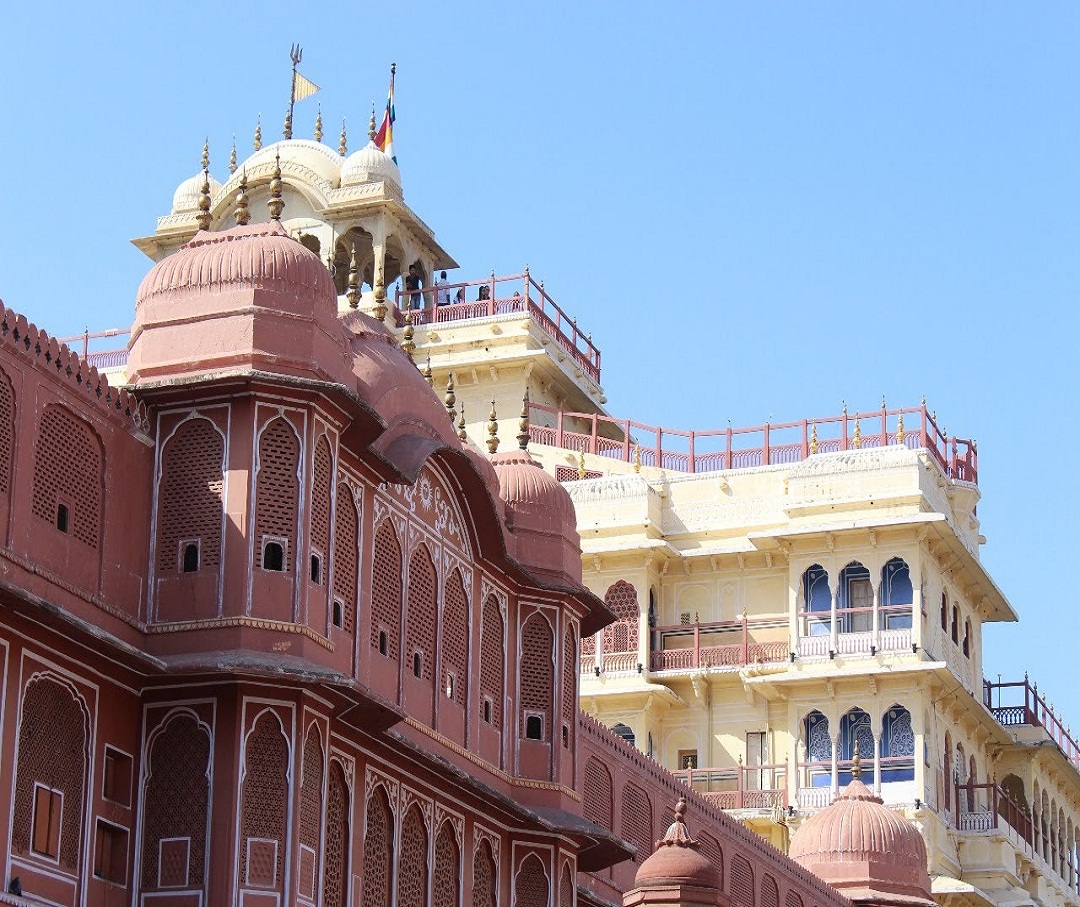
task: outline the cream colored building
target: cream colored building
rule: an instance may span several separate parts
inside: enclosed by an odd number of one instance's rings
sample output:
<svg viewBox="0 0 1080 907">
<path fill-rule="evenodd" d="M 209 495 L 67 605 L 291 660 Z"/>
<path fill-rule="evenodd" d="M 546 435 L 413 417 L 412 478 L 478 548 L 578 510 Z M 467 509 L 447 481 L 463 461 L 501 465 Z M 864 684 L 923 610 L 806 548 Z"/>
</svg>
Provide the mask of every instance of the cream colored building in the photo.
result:
<svg viewBox="0 0 1080 907">
<path fill-rule="evenodd" d="M 844 413 L 829 419 L 699 434 L 666 433 L 609 417 L 600 380 L 600 352 L 528 272 L 435 287 L 436 273 L 455 264 L 429 227 L 404 203 L 400 171 L 372 144 L 346 155 L 316 141 L 294 140 L 261 147 L 221 185 L 198 174 L 179 185 L 169 214 L 137 246 L 158 259 L 195 235 L 201 216 L 217 227 L 230 221 L 241 190 L 256 221 L 265 220 L 270 182 L 280 173 L 286 205 L 282 223 L 335 269 L 342 309 L 352 304 L 384 317 L 438 390 L 448 389 L 448 417 L 477 444 L 516 445 L 524 393 L 530 394 L 530 450 L 570 491 L 577 508 L 586 582 L 624 618 L 582 646 L 582 705 L 663 765 L 684 771 L 688 780 L 784 850 L 791 831 L 846 784 L 857 741 L 866 782 L 921 830 L 928 844 L 935 895 L 942 905 L 1079 904 L 1076 855 L 1080 810 L 1080 751 L 1030 685 L 985 685 L 981 648 L 984 623 L 1017 620 L 1015 610 L 980 563 L 977 464 L 973 444 L 944 436 L 927 406 Z M 415 264 L 424 285 L 414 312 L 394 281 Z"/>
</svg>

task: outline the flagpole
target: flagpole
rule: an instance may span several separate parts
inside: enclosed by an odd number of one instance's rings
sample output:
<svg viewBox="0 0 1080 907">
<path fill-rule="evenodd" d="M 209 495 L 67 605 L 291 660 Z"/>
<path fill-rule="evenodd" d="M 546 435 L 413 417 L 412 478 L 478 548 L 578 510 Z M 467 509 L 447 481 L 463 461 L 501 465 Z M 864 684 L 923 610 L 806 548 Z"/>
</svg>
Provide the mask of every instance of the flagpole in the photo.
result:
<svg viewBox="0 0 1080 907">
<path fill-rule="evenodd" d="M 290 97 L 289 107 L 285 125 L 284 138 L 289 141 L 292 137 L 292 127 L 296 88 L 297 67 L 302 57 L 302 49 L 298 44 L 294 44 L 291 49 L 292 71 Z"/>
</svg>

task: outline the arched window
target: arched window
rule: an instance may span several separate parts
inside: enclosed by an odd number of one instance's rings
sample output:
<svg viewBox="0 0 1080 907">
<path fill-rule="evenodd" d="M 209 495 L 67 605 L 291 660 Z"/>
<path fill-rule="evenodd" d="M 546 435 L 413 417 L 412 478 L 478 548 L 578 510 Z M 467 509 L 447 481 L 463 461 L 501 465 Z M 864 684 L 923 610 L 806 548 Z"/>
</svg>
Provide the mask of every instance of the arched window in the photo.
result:
<svg viewBox="0 0 1080 907">
<path fill-rule="evenodd" d="M 475 847 L 473 861 L 473 886 L 472 907 L 497 907 L 498 873 L 490 845 L 486 840 L 481 840 Z"/>
<path fill-rule="evenodd" d="M 576 688 L 577 670 L 576 638 L 570 627 L 565 630 L 562 650 L 561 691 L 562 705 L 561 709 L 562 719 L 562 744 L 565 749 L 572 749 L 572 739 L 576 725 L 577 707 L 577 692 Z"/>
<path fill-rule="evenodd" d="M 402 824 L 401 835 L 398 874 L 397 904 L 401 907 L 424 907 L 427 903 L 428 864 L 427 857 L 428 845 L 427 829 L 419 806 L 414 804 L 409 810 Z"/>
<path fill-rule="evenodd" d="M 464 707 L 468 698 L 468 653 L 469 627 L 466 595 L 460 571 L 456 569 L 447 580 L 442 618 L 441 687 L 446 698 Z"/>
<path fill-rule="evenodd" d="M 605 594 L 605 602 L 617 617 L 617 621 L 603 628 L 603 647 L 605 654 L 615 653 L 638 652 L 639 609 L 636 590 L 631 584 L 623 580 L 619 580 L 609 588 Z"/>
<path fill-rule="evenodd" d="M 869 570 L 858 561 L 850 563 L 841 571 L 838 608 L 839 629 L 843 632 L 865 632 L 871 630 L 873 619 L 873 589 Z"/>
<path fill-rule="evenodd" d="M 885 629 L 912 628 L 913 589 L 908 566 L 902 558 L 893 558 L 885 564 L 882 571 L 881 624 Z"/>
<path fill-rule="evenodd" d="M 358 530 L 359 524 L 356 506 L 350 489 L 345 483 L 338 486 L 335 504 L 335 520 L 333 586 L 335 599 L 341 604 L 341 622 L 334 622 L 350 634 L 354 629 L 355 609 L 358 592 Z"/>
<path fill-rule="evenodd" d="M 426 545 L 420 543 L 410 557 L 407 611 L 406 616 L 406 648 L 414 676 L 428 682 L 432 682 L 435 660 L 435 637 L 438 617 L 437 594 L 438 583 L 435 567 Z"/>
<path fill-rule="evenodd" d="M 514 902 L 517 907 L 548 907 L 550 886 L 543 865 L 537 856 L 530 854 L 523 861 L 515 879 L 515 893 Z"/>
<path fill-rule="evenodd" d="M 965 657 L 970 657 L 971 633 L 971 620 L 966 618 L 964 625 L 964 633 L 962 647 L 962 652 Z"/>
<path fill-rule="evenodd" d="M 383 787 L 379 785 L 370 794 L 366 810 L 365 832 L 363 842 L 363 906 L 368 907 L 391 907 L 391 871 L 393 864 L 393 843 L 394 833 L 392 813 Z"/>
<path fill-rule="evenodd" d="M 894 705 L 885 712 L 883 719 L 881 744 L 882 782 L 909 781 L 914 779 L 914 762 L 915 740 L 909 711 L 902 706 Z"/>
<path fill-rule="evenodd" d="M 501 728 L 504 688 L 504 627 L 498 602 L 494 595 L 488 595 L 483 606 L 483 619 L 481 631 L 481 701 L 480 706 L 481 720 L 490 725 L 497 730 Z"/>
<path fill-rule="evenodd" d="M 166 443 L 162 452 L 157 535 L 157 570 L 162 574 L 176 572 L 179 565 L 183 572 L 196 572 L 202 569 L 216 569 L 220 562 L 223 513 L 223 461 L 224 443 L 220 434 L 206 418 L 195 418 L 183 423 Z M 183 564 L 177 565 L 178 554 Z"/>
<path fill-rule="evenodd" d="M 804 721 L 804 733 L 808 765 L 809 785 L 813 787 L 827 787 L 831 785 L 831 766 L 833 754 L 833 746 L 828 719 L 820 711 L 814 710 L 807 715 Z"/>
<path fill-rule="evenodd" d="M 402 602 L 402 556 L 400 544 L 392 523 L 389 519 L 384 519 L 375 534 L 372 574 L 372 611 L 371 646 L 381 655 L 396 661 L 399 657 L 399 625 Z"/>
<path fill-rule="evenodd" d="M 740 855 L 736 854 L 732 859 L 731 868 L 731 885 L 730 900 L 732 907 L 755 907 L 755 895 L 754 872 L 748 861 Z"/>
<path fill-rule="evenodd" d="M 852 767 L 856 741 L 859 750 L 861 773 L 861 780 L 868 785 L 873 783 L 875 740 L 872 728 L 870 715 L 861 709 L 853 708 L 841 717 L 838 761 L 839 765 L 838 780 L 841 786 L 848 784 L 852 778 Z"/>
<path fill-rule="evenodd" d="M 322 823 L 323 771 L 323 748 L 318 728 L 313 723 L 305 739 L 301 771 L 299 815 L 300 873 L 300 891 L 314 898 L 317 886 L 319 854 Z"/>
<path fill-rule="evenodd" d="M 327 789 L 325 861 L 323 884 L 323 904 L 327 907 L 348 907 L 348 888 L 349 858 L 351 847 L 349 822 L 350 816 L 350 803 L 348 786 L 341 764 L 335 760 L 331 760 Z"/>
<path fill-rule="evenodd" d="M 948 627 L 948 608 L 947 593 L 943 591 L 942 593 L 940 609 L 940 625 L 942 631 L 947 631 Z"/>
<path fill-rule="evenodd" d="M 333 461 L 330 445 L 326 435 L 321 435 L 316 442 L 313 464 L 311 512 L 311 545 L 310 578 L 313 583 L 322 584 L 325 564 L 329 553 L 333 479 Z"/>
<path fill-rule="evenodd" d="M 539 613 L 534 613 L 527 619 L 522 632 L 522 649 L 520 659 L 520 683 L 521 733 L 523 738 L 551 742 L 551 715 L 553 696 L 553 635 L 550 623 Z"/>
<path fill-rule="evenodd" d="M 613 830 L 612 809 L 613 786 L 611 776 L 606 767 L 593 755 L 586 762 L 583 773 L 583 812 L 586 819 L 608 830 Z"/>
<path fill-rule="evenodd" d="M 622 723 L 618 723 L 610 728 L 614 734 L 632 746 L 636 746 L 636 737 L 634 731 L 628 726 Z"/>
<path fill-rule="evenodd" d="M 959 644 L 959 608 L 955 604 L 952 609 L 951 632 L 951 639 L 954 644 Z"/>
<path fill-rule="evenodd" d="M 950 732 L 946 732 L 944 740 L 943 761 L 943 797 L 945 809 L 950 811 L 951 807 L 953 782 L 953 753 Z"/>
<path fill-rule="evenodd" d="M 461 860 L 457 840 L 452 827 L 448 821 L 444 821 L 435 841 L 434 868 L 432 881 L 433 907 L 458 907 L 460 902 L 459 893 L 460 866 Z"/>
<path fill-rule="evenodd" d="M 829 585 L 828 573 L 822 566 L 815 564 L 805 571 L 802 578 L 803 604 L 807 617 L 807 635 L 812 636 L 831 635 L 831 625 L 832 594 Z"/>
<path fill-rule="evenodd" d="M 241 794 L 241 822 L 242 885 L 260 888 L 279 888 L 284 879 L 287 820 L 289 797 L 289 745 L 278 719 L 273 712 L 265 711 L 256 721 L 246 740 L 244 778 Z"/>
<path fill-rule="evenodd" d="M 779 890 L 775 881 L 772 876 L 767 874 L 763 876 L 761 885 L 759 907 L 780 907 L 779 902 Z"/>
<path fill-rule="evenodd" d="M 104 454 L 101 442 L 88 424 L 64 408 L 57 406 L 48 406 L 41 418 L 35 450 L 32 498 L 32 513 L 89 547 L 98 549 L 104 489 Z M 63 528 L 58 515 L 60 506 L 64 506 Z"/>
<path fill-rule="evenodd" d="M 627 782 L 622 793 L 620 837 L 635 845 L 637 852 L 634 859 L 639 864 L 651 853 L 654 840 L 652 806 L 646 792 L 631 782 Z"/>
<path fill-rule="evenodd" d="M 286 419 L 277 416 L 264 428 L 259 437 L 258 456 L 258 471 L 256 479 L 255 534 L 260 543 L 264 560 L 260 565 L 266 570 L 288 570 L 289 558 L 294 558 L 298 512 L 300 443 L 295 431 Z M 268 542 L 278 546 L 276 550 Z"/>
</svg>

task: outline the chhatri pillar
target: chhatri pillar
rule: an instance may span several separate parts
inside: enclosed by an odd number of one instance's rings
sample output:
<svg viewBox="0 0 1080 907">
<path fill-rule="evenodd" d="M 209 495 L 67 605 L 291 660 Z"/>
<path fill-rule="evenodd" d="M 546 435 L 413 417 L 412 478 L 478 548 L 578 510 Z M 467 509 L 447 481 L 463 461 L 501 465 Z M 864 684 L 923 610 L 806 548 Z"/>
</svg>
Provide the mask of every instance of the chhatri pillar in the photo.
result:
<svg viewBox="0 0 1080 907">
<path fill-rule="evenodd" d="M 699 850 L 699 844 L 691 837 L 683 820 L 686 808 L 685 800 L 680 798 L 675 808 L 675 819 L 661 840 L 656 842 L 656 851 L 643 862 L 636 875 L 634 888 L 624 894 L 623 907 L 719 907 L 727 907 L 729 901 L 722 891 L 722 879 L 720 873 Z"/>
</svg>

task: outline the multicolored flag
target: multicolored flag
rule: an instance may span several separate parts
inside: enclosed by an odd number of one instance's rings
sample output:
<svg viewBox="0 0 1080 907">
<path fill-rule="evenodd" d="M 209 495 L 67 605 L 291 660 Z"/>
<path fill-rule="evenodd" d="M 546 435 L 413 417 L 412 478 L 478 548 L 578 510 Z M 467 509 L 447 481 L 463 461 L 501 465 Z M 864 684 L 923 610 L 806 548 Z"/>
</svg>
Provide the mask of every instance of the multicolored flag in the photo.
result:
<svg viewBox="0 0 1080 907">
<path fill-rule="evenodd" d="M 375 136 L 374 141 L 378 148 L 393 159 L 397 163 L 396 157 L 393 146 L 393 125 L 395 121 L 394 96 L 394 78 L 396 71 L 396 64 L 392 64 L 390 83 L 386 108 L 382 122 Z"/>
</svg>

